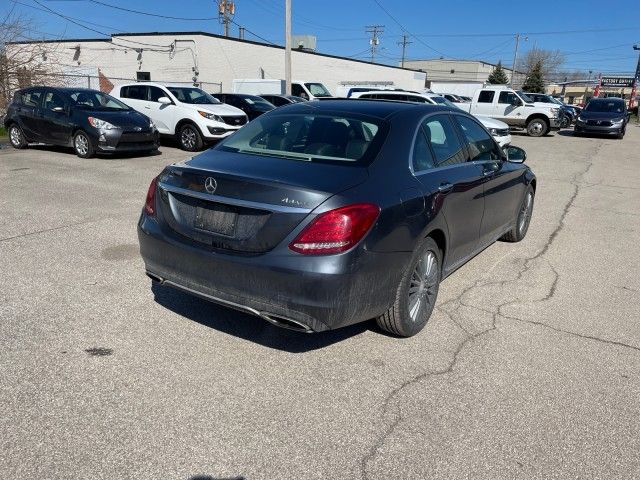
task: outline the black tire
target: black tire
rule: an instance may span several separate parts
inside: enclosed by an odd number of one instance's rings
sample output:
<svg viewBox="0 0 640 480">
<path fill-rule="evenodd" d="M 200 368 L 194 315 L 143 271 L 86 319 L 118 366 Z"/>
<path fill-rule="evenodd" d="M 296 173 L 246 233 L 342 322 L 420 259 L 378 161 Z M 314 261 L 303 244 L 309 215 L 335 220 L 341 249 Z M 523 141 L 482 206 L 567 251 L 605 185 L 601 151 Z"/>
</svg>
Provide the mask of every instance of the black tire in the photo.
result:
<svg viewBox="0 0 640 480">
<path fill-rule="evenodd" d="M 17 149 L 23 149 L 28 146 L 28 142 L 27 142 L 23 132 L 19 125 L 13 123 L 9 126 L 8 133 L 10 142 L 13 147 Z"/>
<path fill-rule="evenodd" d="M 526 190 L 519 208 L 515 224 L 507 233 L 500 238 L 500 240 L 508 242 L 518 242 L 524 239 L 528 230 L 533 211 L 535 196 L 535 192 L 532 186 L 530 184 Z"/>
<path fill-rule="evenodd" d="M 78 130 L 74 136 L 73 141 L 73 147 L 75 152 L 78 157 L 83 158 L 90 158 L 94 156 L 95 152 L 95 147 L 92 140 L 88 134 L 82 130 Z"/>
<path fill-rule="evenodd" d="M 568 128 L 571 124 L 571 120 L 569 116 L 567 115 L 563 115 L 560 122 L 560 128 Z"/>
<path fill-rule="evenodd" d="M 622 140 L 624 137 L 625 133 L 625 129 L 622 129 L 620 133 L 617 136 L 618 139 Z"/>
<path fill-rule="evenodd" d="M 184 124 L 180 129 L 178 133 L 177 140 L 179 144 L 181 149 L 188 151 L 198 151 L 202 149 L 203 145 L 203 140 L 199 130 L 195 125 L 189 124 Z"/>
<path fill-rule="evenodd" d="M 540 117 L 536 117 L 528 121 L 526 126 L 527 134 L 533 137 L 541 137 L 545 135 L 549 132 L 550 126 L 548 120 Z"/>
<path fill-rule="evenodd" d="M 394 304 L 382 315 L 375 320 L 382 330 L 401 337 L 409 337 L 415 335 L 423 329 L 430 317 L 436 302 L 441 277 L 442 263 L 442 253 L 433 239 L 427 236 L 413 253 L 412 259 L 397 288 Z"/>
</svg>

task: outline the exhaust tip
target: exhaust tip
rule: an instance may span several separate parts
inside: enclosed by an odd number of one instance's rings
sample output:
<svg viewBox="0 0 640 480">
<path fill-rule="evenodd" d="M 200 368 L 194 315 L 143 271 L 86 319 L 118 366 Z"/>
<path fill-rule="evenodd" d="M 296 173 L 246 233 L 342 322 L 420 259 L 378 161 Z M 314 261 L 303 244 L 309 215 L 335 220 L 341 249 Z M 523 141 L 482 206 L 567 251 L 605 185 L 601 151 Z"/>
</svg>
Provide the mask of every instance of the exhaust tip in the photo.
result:
<svg viewBox="0 0 640 480">
<path fill-rule="evenodd" d="M 146 272 L 147 277 L 148 277 L 155 283 L 161 284 L 164 283 L 164 279 L 152 273 L 148 272 Z"/>
<path fill-rule="evenodd" d="M 313 330 L 308 326 L 298 321 L 287 318 L 277 315 L 266 313 L 261 313 L 260 316 L 269 322 L 278 327 L 300 332 L 307 333 L 313 333 Z"/>
</svg>

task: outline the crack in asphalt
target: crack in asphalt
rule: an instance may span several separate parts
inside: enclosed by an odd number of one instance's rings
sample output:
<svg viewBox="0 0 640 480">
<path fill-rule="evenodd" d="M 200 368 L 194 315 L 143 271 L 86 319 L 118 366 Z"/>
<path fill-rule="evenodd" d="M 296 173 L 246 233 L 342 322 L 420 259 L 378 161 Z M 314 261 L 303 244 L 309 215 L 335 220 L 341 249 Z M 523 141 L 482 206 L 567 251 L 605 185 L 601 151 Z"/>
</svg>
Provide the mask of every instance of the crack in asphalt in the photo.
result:
<svg viewBox="0 0 640 480">
<path fill-rule="evenodd" d="M 466 337 L 454 351 L 451 360 L 445 369 L 423 372 L 407 380 L 388 393 L 382 404 L 382 416 L 384 421 L 390 411 L 392 403 L 402 392 L 428 378 L 442 375 L 452 372 L 457 363 L 459 355 L 467 345 L 483 335 L 496 330 L 496 324 L 498 317 L 539 326 L 561 333 L 574 336 L 585 340 L 596 341 L 606 344 L 640 351 L 640 347 L 560 329 L 543 323 L 530 320 L 526 320 L 504 314 L 503 309 L 516 304 L 527 303 L 520 300 L 508 301 L 498 305 L 493 311 L 465 302 L 464 297 L 470 292 L 479 287 L 500 286 L 519 281 L 532 267 L 535 261 L 543 257 L 549 250 L 565 226 L 565 220 L 575 201 L 580 191 L 580 185 L 587 183 L 581 181 L 588 173 L 595 163 L 591 160 L 584 169 L 574 174 L 569 182 L 574 188 L 562 211 L 556 228 L 552 231 L 543 247 L 531 257 L 526 258 L 514 279 L 486 282 L 479 280 L 470 286 L 465 288 L 458 296 L 442 304 L 437 309 L 448 318 L 463 332 Z M 361 479 L 370 479 L 367 469 L 368 465 L 377 455 L 403 419 L 400 404 L 394 409 L 393 418 L 388 422 L 384 432 L 380 435 L 360 462 L 360 469 Z M 491 325 L 485 329 L 473 334 L 454 317 L 462 306 L 475 309 L 491 315 Z M 530 301 L 534 303 L 549 301 L 556 293 L 560 277 L 555 267 L 547 261 L 554 276 L 552 283 L 544 297 Z M 596 157 L 601 148 L 599 144 L 595 151 L 591 152 L 591 158 Z M 446 311 L 449 305 L 454 305 L 453 311 Z"/>
<path fill-rule="evenodd" d="M 83 221 L 46 229 L 31 232 L 27 232 L 22 234 L 4 238 L 0 238 L 0 242 L 10 241 L 11 240 L 25 237 L 49 232 L 63 229 L 95 222 L 97 220 L 87 220 Z"/>
</svg>

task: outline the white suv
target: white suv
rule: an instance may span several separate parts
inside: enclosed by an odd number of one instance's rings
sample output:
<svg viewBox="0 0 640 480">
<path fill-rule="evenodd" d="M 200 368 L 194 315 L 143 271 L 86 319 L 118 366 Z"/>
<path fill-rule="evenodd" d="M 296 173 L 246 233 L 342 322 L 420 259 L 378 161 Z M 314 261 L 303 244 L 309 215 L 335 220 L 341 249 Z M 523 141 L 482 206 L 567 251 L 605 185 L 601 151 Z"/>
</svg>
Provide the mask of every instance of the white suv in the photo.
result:
<svg viewBox="0 0 640 480">
<path fill-rule="evenodd" d="M 155 124 L 160 134 L 166 136 L 174 136 L 182 149 L 189 151 L 196 151 L 201 149 L 205 143 L 223 138 L 231 134 L 247 123 L 247 117 L 244 112 L 232 106 L 224 104 L 197 87 L 181 85 L 164 84 L 145 82 L 122 85 L 114 88 L 111 95 L 119 99 L 134 109 L 150 117 Z"/>
<path fill-rule="evenodd" d="M 451 102 L 441 95 L 432 93 L 420 93 L 408 91 L 389 91 L 381 90 L 377 91 L 358 92 L 353 94 L 351 98 L 405 101 L 419 103 L 425 103 L 446 105 L 452 107 L 460 108 L 459 105 Z M 482 115 L 474 115 L 490 133 L 501 148 L 509 145 L 512 140 L 509 125 L 501 121 Z"/>
</svg>

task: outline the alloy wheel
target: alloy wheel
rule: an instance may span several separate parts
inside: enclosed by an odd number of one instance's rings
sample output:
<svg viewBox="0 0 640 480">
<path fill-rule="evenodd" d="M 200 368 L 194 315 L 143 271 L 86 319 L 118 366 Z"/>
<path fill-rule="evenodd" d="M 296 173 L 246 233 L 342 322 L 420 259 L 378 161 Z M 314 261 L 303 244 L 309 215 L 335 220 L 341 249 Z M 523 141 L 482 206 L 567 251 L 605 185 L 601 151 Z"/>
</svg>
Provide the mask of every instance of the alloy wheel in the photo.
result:
<svg viewBox="0 0 640 480">
<path fill-rule="evenodd" d="M 528 128 L 528 133 L 533 136 L 541 136 L 544 130 L 544 125 L 542 121 L 538 120 L 533 120 L 535 121 L 531 122 Z"/>
<path fill-rule="evenodd" d="M 426 311 L 426 307 L 435 303 L 437 293 L 438 277 L 438 262 L 437 257 L 433 251 L 428 250 L 418 262 L 412 274 L 411 281 L 408 293 L 408 304 L 409 316 L 413 322 L 419 322 Z"/>
<path fill-rule="evenodd" d="M 192 128 L 188 127 L 183 129 L 181 136 L 181 142 L 185 149 L 190 150 L 195 149 L 196 143 L 196 132 Z"/>
<path fill-rule="evenodd" d="M 533 194 L 530 192 L 528 192 L 523 203 L 520 214 L 518 226 L 518 230 L 521 236 L 527 231 L 532 216 Z"/>
<path fill-rule="evenodd" d="M 17 126 L 13 125 L 10 129 L 10 140 L 13 146 L 15 147 L 19 147 L 22 143 L 22 134 L 20 130 Z"/>
<path fill-rule="evenodd" d="M 89 141 L 87 137 L 83 134 L 79 134 L 75 137 L 74 144 L 76 150 L 79 155 L 84 156 L 88 154 L 89 148 Z"/>
</svg>

